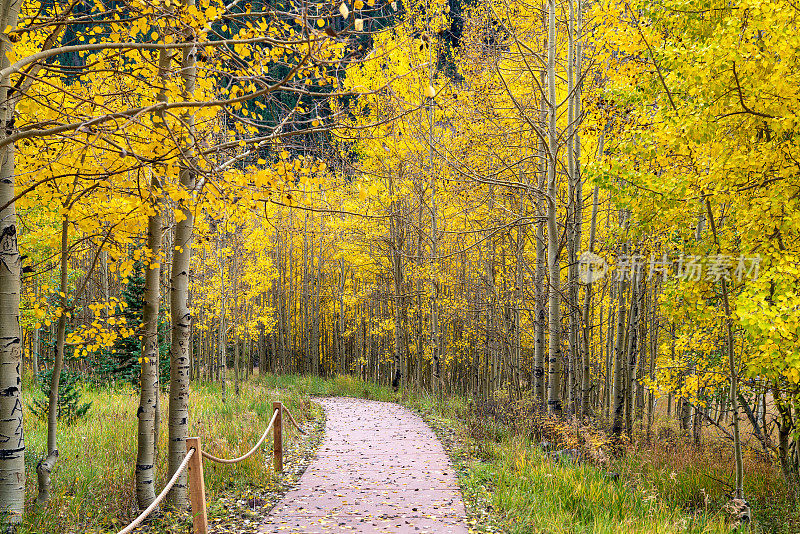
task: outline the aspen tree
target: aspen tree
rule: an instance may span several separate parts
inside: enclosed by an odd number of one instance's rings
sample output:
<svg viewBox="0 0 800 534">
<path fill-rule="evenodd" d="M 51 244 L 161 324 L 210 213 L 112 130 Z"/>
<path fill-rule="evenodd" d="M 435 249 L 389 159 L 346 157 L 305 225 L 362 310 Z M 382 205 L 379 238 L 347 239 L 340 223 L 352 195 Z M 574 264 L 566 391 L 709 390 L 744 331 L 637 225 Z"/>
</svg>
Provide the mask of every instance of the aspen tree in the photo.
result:
<svg viewBox="0 0 800 534">
<path fill-rule="evenodd" d="M 549 143 L 547 189 L 547 203 L 548 209 L 547 218 L 549 289 L 549 318 L 548 322 L 549 338 L 548 361 L 548 412 L 555 415 L 560 415 L 562 411 L 561 388 L 561 334 L 559 237 L 557 226 L 557 174 L 558 152 L 555 77 L 556 40 L 555 0 L 549 0 L 547 48 L 548 52 L 547 67 L 548 103 L 548 139 Z"/>
<path fill-rule="evenodd" d="M 569 302 L 569 352 L 567 377 L 568 407 L 569 413 L 576 413 L 575 378 L 581 351 L 578 338 L 579 320 L 577 313 L 578 296 L 577 273 L 577 249 L 581 243 L 576 243 L 580 215 L 577 204 L 580 193 L 578 189 L 577 180 L 579 162 L 575 162 L 575 144 L 576 98 L 577 94 L 575 83 L 575 0 L 568 0 L 567 57 L 567 89 L 568 93 L 567 104 L 566 149 L 567 163 L 567 180 L 568 190 L 566 212 L 566 233 L 568 264 L 566 291 Z"/>
<path fill-rule="evenodd" d="M 744 477 L 744 467 L 740 434 L 739 389 L 739 371 L 734 350 L 735 350 L 729 294 L 727 280 L 723 277 L 720 281 L 722 293 L 723 310 L 725 314 L 725 343 L 730 375 L 730 389 L 729 398 L 731 405 L 734 446 L 734 471 L 735 475 L 733 496 L 737 499 L 744 499 L 743 481 Z M 709 197 L 705 197 L 705 206 L 715 245 L 719 254 L 722 250 Z"/>
<path fill-rule="evenodd" d="M 47 451 L 45 457 L 37 463 L 38 492 L 36 502 L 40 505 L 45 504 L 50 500 L 51 480 L 50 476 L 58 459 L 57 437 L 59 409 L 59 391 L 60 377 L 63 367 L 66 344 L 66 336 L 67 320 L 74 308 L 69 298 L 68 277 L 70 247 L 69 242 L 70 222 L 69 213 L 73 205 L 88 190 L 78 191 L 79 177 L 76 173 L 69 187 L 69 191 L 62 203 L 63 214 L 61 218 L 59 272 L 59 306 L 57 314 L 56 335 L 54 350 L 54 361 L 51 370 L 51 377 L 47 416 Z M 73 300 L 77 299 L 80 291 L 86 287 L 88 280 L 88 275 L 81 286 L 72 295 Z M 85 158 L 85 152 L 81 157 L 81 163 Z"/>
<path fill-rule="evenodd" d="M 584 299 L 583 316 L 584 357 L 582 375 L 582 398 L 581 415 L 585 416 L 589 414 L 590 408 L 589 395 L 592 387 L 590 370 L 591 358 L 588 348 L 591 342 L 593 327 L 591 323 L 590 310 L 593 286 L 593 281 L 591 276 L 586 283 Z M 595 184 L 592 194 L 592 208 L 589 232 L 588 252 L 593 255 L 594 249 L 599 203 L 599 186 Z M 602 159 L 604 147 L 605 127 L 598 140 L 598 159 Z M 598 324 L 602 327 L 602 307 Z"/>
<path fill-rule="evenodd" d="M 158 398 L 160 393 L 159 378 L 158 310 L 160 299 L 160 267 L 162 232 L 160 185 L 157 178 L 153 175 L 151 185 L 151 212 L 148 217 L 147 240 L 146 246 L 148 259 L 145 269 L 145 282 L 143 312 L 142 345 L 140 371 L 140 401 L 137 413 L 138 420 L 137 439 L 136 484 L 137 503 L 140 509 L 146 509 L 155 499 L 156 419 L 160 417 L 158 410 Z M 163 56 L 166 64 L 167 54 Z"/>
<path fill-rule="evenodd" d="M 8 438 L 0 441 L 0 512 L 7 523 L 13 525 L 21 522 L 24 505 L 25 475 L 24 455 L 25 451 L 21 389 L 22 347 L 19 332 L 19 308 L 21 288 L 21 262 L 18 244 L 17 217 L 14 203 L 15 193 L 15 147 L 12 142 L 0 147 L 0 207 L 0 255 L 0 433 Z M 9 75 L 5 75 L 0 78 L 0 135 L 7 138 L 13 130 L 15 100 L 11 99 L 12 84 Z M 4 0 L 0 4 L 0 25 L 4 28 L 16 28 L 21 2 Z M 0 68 L 5 69 L 10 65 L 9 56 L 12 44 L 7 33 L 0 33 Z"/>
<path fill-rule="evenodd" d="M 46 504 L 50 498 L 51 481 L 50 476 L 58 458 L 57 439 L 57 430 L 60 375 L 63 367 L 68 309 L 67 295 L 69 290 L 67 286 L 68 282 L 69 227 L 70 223 L 68 213 L 63 216 L 61 227 L 60 276 L 60 311 L 56 328 L 56 343 L 54 349 L 54 360 L 51 377 L 47 419 L 47 454 L 37 465 L 38 490 L 37 499 L 37 504 Z M 68 194 L 65 205 L 69 204 L 77 181 L 77 176 L 72 185 L 73 190 Z"/>
<path fill-rule="evenodd" d="M 539 141 L 539 151 L 540 169 L 538 173 L 539 178 L 537 188 L 540 194 L 537 202 L 536 249 L 535 298 L 535 310 L 534 327 L 535 331 L 534 348 L 534 396 L 543 408 L 545 404 L 546 378 L 544 367 L 546 348 L 545 350 L 546 302 L 549 297 L 548 288 L 545 284 L 545 276 L 547 268 L 547 246 L 545 240 L 545 231 L 548 200 L 546 196 L 542 194 L 547 186 L 548 170 L 550 159 L 547 143 L 543 135 Z M 540 123 L 543 131 L 547 129 L 548 108 L 546 95 L 542 90 L 541 101 Z M 546 82 L 546 71 L 542 70 L 540 74 L 541 85 L 542 89 Z M 542 9 L 544 24 L 548 20 L 545 9 Z"/>
<path fill-rule="evenodd" d="M 168 416 L 168 478 L 175 474 L 181 463 L 186 450 L 185 442 L 189 432 L 189 417 L 188 406 L 190 362 L 189 353 L 191 342 L 192 315 L 189 306 L 189 279 L 194 226 L 194 212 L 191 206 L 196 194 L 196 178 L 193 166 L 193 151 L 190 140 L 194 133 L 194 114 L 187 112 L 181 118 L 185 128 L 182 132 L 184 159 L 179 168 L 179 186 L 185 194 L 178 204 L 174 233 L 170 285 L 171 340 L 170 345 L 170 382 Z M 193 97 L 196 80 L 196 66 L 197 48 L 192 35 L 186 35 L 185 40 L 188 44 L 182 49 L 181 68 L 181 77 L 183 85 L 183 100 L 189 100 Z M 188 503 L 186 473 L 180 475 L 169 496 L 169 502 L 176 506 L 184 506 Z M 195 5 L 195 0 L 184 0 L 184 5 L 190 6 Z"/>
</svg>

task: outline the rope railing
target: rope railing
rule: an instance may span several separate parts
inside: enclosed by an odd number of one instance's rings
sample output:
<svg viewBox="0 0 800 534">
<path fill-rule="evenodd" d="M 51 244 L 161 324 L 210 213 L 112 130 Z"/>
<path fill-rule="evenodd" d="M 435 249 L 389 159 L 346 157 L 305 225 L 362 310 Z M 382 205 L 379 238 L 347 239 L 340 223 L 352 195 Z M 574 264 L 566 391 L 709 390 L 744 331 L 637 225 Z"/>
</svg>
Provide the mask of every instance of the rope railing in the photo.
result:
<svg viewBox="0 0 800 534">
<path fill-rule="evenodd" d="M 169 492 L 189 463 L 196 451 L 194 448 L 187 451 L 184 459 L 175 473 L 165 486 L 161 492 L 149 506 L 131 523 L 125 528 L 118 532 L 118 534 L 128 534 L 141 524 L 159 505 Z"/>
<path fill-rule="evenodd" d="M 145 520 L 159 505 L 169 492 L 184 470 L 188 468 L 188 483 L 193 522 L 193 534 L 207 534 L 208 528 L 203 470 L 202 462 L 203 458 L 216 462 L 226 464 L 235 464 L 248 458 L 258 450 L 272 429 L 273 433 L 273 465 L 275 472 L 283 472 L 282 413 L 286 411 L 291 423 L 303 434 L 307 434 L 297 423 L 289 410 L 280 402 L 275 401 L 273 405 L 273 415 L 265 431 L 254 447 L 244 455 L 233 459 L 225 459 L 214 456 L 202 450 L 199 436 L 186 438 L 187 453 L 182 462 L 162 491 L 150 505 L 131 523 L 116 534 L 129 534 Z"/>
<path fill-rule="evenodd" d="M 256 451 L 268 435 L 270 430 L 272 430 L 273 425 L 278 415 L 278 411 L 275 411 L 265 431 L 259 440 L 251 450 L 242 456 L 232 459 L 225 459 L 216 457 L 205 451 L 202 451 L 203 458 L 219 463 L 228 464 L 234 464 L 243 461 L 256 452 Z"/>
<path fill-rule="evenodd" d="M 283 405 L 283 410 L 289 418 L 291 422 L 294 426 L 301 434 L 305 435 L 308 433 L 304 430 L 303 430 L 295 420 L 290 411 L 284 406 Z"/>
</svg>

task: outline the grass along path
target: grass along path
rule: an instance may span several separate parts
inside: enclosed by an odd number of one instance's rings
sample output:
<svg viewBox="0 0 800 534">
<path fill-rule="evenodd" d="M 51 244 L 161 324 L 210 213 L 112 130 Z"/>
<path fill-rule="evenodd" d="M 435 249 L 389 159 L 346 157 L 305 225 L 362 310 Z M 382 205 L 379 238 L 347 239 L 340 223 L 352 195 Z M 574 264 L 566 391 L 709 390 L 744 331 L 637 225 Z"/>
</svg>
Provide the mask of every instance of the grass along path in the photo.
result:
<svg viewBox="0 0 800 534">
<path fill-rule="evenodd" d="M 603 467 L 554 461 L 513 428 L 476 417 L 467 400 L 451 397 L 440 403 L 427 394 L 405 398 L 387 388 L 346 376 L 333 378 L 264 375 L 242 383 L 242 396 L 222 402 L 216 385 L 193 385 L 190 398 L 192 433 L 198 433 L 209 452 L 230 456 L 248 451 L 270 419 L 272 400 L 282 400 L 303 424 L 321 420 L 321 413 L 309 396 L 345 396 L 400 402 L 422 415 L 443 441 L 458 475 L 471 531 L 519 533 L 629 533 L 730 532 L 728 513 L 724 512 L 725 489 L 703 473 L 725 480 L 731 467 L 724 450 L 716 455 L 711 448 L 693 452 L 678 445 L 640 450 L 633 448 L 608 468 L 621 474 L 615 481 Z M 94 403 L 88 415 L 70 425 L 59 425 L 59 447 L 61 454 L 54 476 L 54 500 L 44 509 L 35 509 L 35 466 L 45 447 L 45 424 L 26 411 L 26 453 L 28 509 L 20 533 L 115 532 L 136 515 L 133 480 L 137 395 L 129 388 L 88 388 L 84 397 Z M 245 508 L 258 508 L 259 515 L 291 484 L 273 476 L 267 442 L 265 455 L 258 454 L 239 465 L 205 470 L 212 521 L 220 532 L 255 532 L 255 515 L 244 525 Z M 755 503 L 753 533 L 796 534 L 798 510 L 786 501 L 775 467 L 764 463 L 750 465 L 745 479 L 747 496 Z M 158 520 L 152 532 L 184 533 L 190 529 L 184 513 Z M 301 469 L 311 449 L 298 445 L 298 457 L 287 462 L 287 470 Z M 166 418 L 161 426 L 159 474 L 165 474 Z M 291 450 L 297 434 L 286 432 L 287 448 Z M 233 515 L 240 526 L 234 530 L 229 519 Z M 162 397 L 162 408 L 166 413 L 166 397 Z"/>
<path fill-rule="evenodd" d="M 53 498 L 45 508 L 35 507 L 36 483 L 35 465 L 42 457 L 46 444 L 46 422 L 33 416 L 27 408 L 31 398 L 25 398 L 26 466 L 26 512 L 19 532 L 57 534 L 72 532 L 104 533 L 117 531 L 138 515 L 135 503 L 134 476 L 138 396 L 131 386 L 85 388 L 84 400 L 93 402 L 87 415 L 69 424 L 59 423 L 59 460 L 53 475 Z M 287 393 L 253 381 L 242 384 L 240 397 L 235 397 L 230 390 L 224 403 L 218 385 L 193 384 L 190 393 L 190 435 L 200 435 L 205 451 L 230 458 L 245 453 L 260 437 L 272 414 L 272 400 L 281 400 L 302 424 L 321 418 L 321 411 L 297 392 Z M 271 437 L 264 444 L 264 454 L 256 454 L 239 464 L 222 466 L 206 464 L 205 479 L 211 521 L 228 514 L 227 509 L 242 501 L 261 506 L 273 494 L 281 492 L 289 482 L 273 475 L 271 463 Z M 160 428 L 158 462 L 159 490 L 166 479 L 167 409 L 168 396 L 161 394 L 162 421 Z M 187 513 L 167 513 L 150 524 L 156 531 L 177 533 L 190 531 Z M 294 450 L 299 433 L 286 430 L 284 437 L 288 451 Z M 294 459 L 286 464 L 290 474 L 298 459 Z"/>
<path fill-rule="evenodd" d="M 427 394 L 401 396 L 387 388 L 348 377 L 325 380 L 313 377 L 279 376 L 268 375 L 262 378 L 269 387 L 315 395 L 349 396 L 399 402 L 418 412 L 434 430 L 445 445 L 457 473 L 464 500 L 471 532 L 529 533 L 533 534 L 614 533 L 632 534 L 723 533 L 731 532 L 728 514 L 720 506 L 698 507 L 695 501 L 683 499 L 693 486 L 682 487 L 681 483 L 692 484 L 697 480 L 690 475 L 691 466 L 683 463 L 671 479 L 672 487 L 660 480 L 642 479 L 648 472 L 631 468 L 637 457 L 623 459 L 612 468 L 624 472 L 617 480 L 609 476 L 607 469 L 587 463 L 555 462 L 534 443 L 521 437 L 510 428 L 490 420 L 476 419 L 467 399 L 452 396 L 440 401 Z M 755 527 L 754 532 L 792 533 L 788 530 Z M 661 491 L 654 491 L 656 481 Z"/>
</svg>

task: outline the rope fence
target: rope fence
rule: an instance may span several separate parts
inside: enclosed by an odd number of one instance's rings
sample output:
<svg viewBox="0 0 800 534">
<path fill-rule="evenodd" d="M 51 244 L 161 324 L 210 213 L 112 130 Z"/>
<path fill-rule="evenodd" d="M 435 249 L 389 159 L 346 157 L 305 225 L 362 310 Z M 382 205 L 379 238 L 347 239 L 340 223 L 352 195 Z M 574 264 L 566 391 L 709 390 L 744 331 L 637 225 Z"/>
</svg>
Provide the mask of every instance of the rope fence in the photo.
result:
<svg viewBox="0 0 800 534">
<path fill-rule="evenodd" d="M 274 424 L 279 412 L 276 409 L 265 431 L 259 440 L 251 450 L 245 454 L 235 459 L 225 459 L 216 457 L 205 451 L 202 451 L 203 458 L 219 463 L 228 464 L 234 464 L 243 461 L 256 452 L 256 451 L 268 435 Z"/>
<path fill-rule="evenodd" d="M 128 534 L 141 524 L 159 505 L 169 492 L 181 474 L 194 456 L 196 451 L 194 449 L 190 449 L 176 472 L 165 486 L 161 493 L 154 500 L 135 520 L 117 534 Z"/>
<path fill-rule="evenodd" d="M 273 467 L 276 474 L 283 471 L 283 462 L 282 415 L 284 411 L 293 425 L 301 434 L 307 434 L 298 424 L 290 412 L 281 402 L 275 401 L 273 405 L 273 415 L 264 433 L 252 449 L 242 456 L 232 459 L 219 458 L 203 451 L 199 437 L 190 437 L 186 439 L 186 454 L 181 464 L 155 500 L 132 522 L 116 534 L 129 534 L 143 522 L 152 512 L 156 510 L 183 472 L 188 468 L 187 477 L 193 524 L 193 534 L 208 534 L 208 526 L 203 469 L 203 459 L 224 464 L 235 464 L 247 459 L 257 451 L 272 429 L 273 433 Z"/>
</svg>

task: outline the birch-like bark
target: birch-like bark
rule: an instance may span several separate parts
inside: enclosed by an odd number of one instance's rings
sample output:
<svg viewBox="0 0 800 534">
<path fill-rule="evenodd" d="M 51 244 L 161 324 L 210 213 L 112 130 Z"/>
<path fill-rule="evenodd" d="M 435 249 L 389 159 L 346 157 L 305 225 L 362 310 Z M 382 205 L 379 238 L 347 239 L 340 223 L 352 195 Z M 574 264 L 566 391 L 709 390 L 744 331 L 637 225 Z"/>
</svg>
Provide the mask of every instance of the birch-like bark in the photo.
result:
<svg viewBox="0 0 800 534">
<path fill-rule="evenodd" d="M 144 297 L 140 384 L 140 404 L 137 412 L 138 420 L 137 460 L 136 465 L 136 487 L 137 503 L 140 509 L 147 508 L 155 499 L 155 468 L 156 420 L 158 416 L 159 376 L 158 316 L 160 285 L 160 268 L 159 261 L 161 250 L 162 229 L 159 185 L 157 180 L 153 178 L 152 185 L 153 205 L 154 213 L 148 217 L 147 247 L 149 263 L 146 267 Z"/>
<path fill-rule="evenodd" d="M 434 273 L 436 273 L 436 262 L 438 238 L 437 233 L 436 180 L 433 164 L 434 151 L 433 142 L 433 102 L 429 102 L 427 106 L 428 110 L 430 174 L 431 202 L 431 252 L 430 261 L 431 283 L 431 301 L 430 305 L 431 321 L 431 344 L 433 363 L 433 389 L 436 394 L 441 394 L 441 343 L 439 329 L 438 302 L 438 279 Z"/>
<path fill-rule="evenodd" d="M 535 279 L 534 358 L 534 396 L 540 406 L 545 406 L 545 393 L 546 383 L 544 367 L 545 353 L 546 307 L 545 303 L 547 296 L 545 281 L 545 275 L 547 266 L 545 236 L 546 199 L 542 196 L 537 203 L 537 213 L 539 217 L 536 229 L 536 266 Z M 547 183 L 548 155 L 547 146 L 544 140 L 539 140 L 541 168 L 539 173 L 538 190 L 540 194 L 545 188 Z M 547 121 L 547 101 L 543 93 L 541 109 L 541 124 L 545 125 Z M 546 81 L 545 72 L 541 71 L 541 83 L 543 88 Z"/>
<path fill-rule="evenodd" d="M 609 294 L 608 317 L 608 326 L 605 346 L 606 356 L 605 360 L 606 374 L 604 385 L 604 403 L 603 410 L 607 419 L 611 419 L 613 390 L 612 389 L 615 360 L 614 351 L 615 329 L 615 285 L 610 283 Z"/>
<path fill-rule="evenodd" d="M 302 311 L 303 327 L 301 332 L 303 347 L 302 360 L 301 367 L 303 374 L 310 371 L 309 358 L 311 357 L 310 352 L 310 323 L 309 302 L 310 298 L 309 281 L 309 271 L 308 267 L 309 255 L 308 228 L 308 212 L 304 213 L 303 234 L 303 262 L 302 301 Z M 305 189 L 304 187 L 303 198 L 305 202 L 306 197 Z"/>
<path fill-rule="evenodd" d="M 513 313 L 513 360 L 512 364 L 513 372 L 513 388 L 517 394 L 519 394 L 520 382 L 520 370 L 522 366 L 521 329 L 521 311 L 524 306 L 524 292 L 523 288 L 524 282 L 524 273 L 523 269 L 525 236 L 524 231 L 525 226 L 521 224 L 517 226 L 515 268 L 515 279 Z M 528 215 L 524 205 L 520 211 L 523 216 Z M 523 193 L 520 197 L 523 203 L 527 196 Z"/>
<path fill-rule="evenodd" d="M 590 409 L 589 400 L 589 396 L 592 385 L 591 382 L 589 348 L 593 326 L 590 322 L 591 320 L 590 313 L 591 301 L 593 286 L 590 278 L 586 285 L 585 290 L 583 313 L 583 327 L 584 353 L 582 375 L 582 386 L 581 415 L 585 416 L 589 414 Z M 599 201 L 599 187 L 595 185 L 592 197 L 592 212 L 590 224 L 588 250 L 591 254 L 593 252 Z M 598 152 L 602 155 L 604 135 L 601 134 L 598 145 Z M 602 309 L 601 312 L 601 318 L 598 324 L 602 324 Z"/>
<path fill-rule="evenodd" d="M 141 510 L 147 507 L 155 500 L 155 461 L 160 412 L 159 405 L 159 364 L 158 323 L 160 296 L 160 264 L 162 220 L 161 216 L 160 185 L 154 175 L 151 181 L 152 206 L 154 213 L 148 217 L 147 244 L 150 264 L 146 266 L 144 296 L 140 386 L 140 404 L 137 412 L 138 426 L 136 481 L 137 503 Z M 172 54 L 168 51 L 162 51 L 159 55 L 159 77 L 163 85 L 157 97 L 161 102 L 166 102 L 166 78 L 169 71 Z M 159 118 L 162 128 L 164 119 L 162 114 Z"/>
<path fill-rule="evenodd" d="M 403 307 L 405 301 L 402 294 L 404 281 L 403 276 L 403 265 L 402 250 L 404 239 L 402 228 L 402 206 L 395 198 L 393 175 L 389 173 L 389 189 L 390 195 L 393 200 L 390 206 L 391 211 L 390 220 L 390 242 L 389 247 L 394 287 L 394 370 L 392 380 L 392 385 L 395 391 L 405 384 L 405 375 L 403 363 L 407 361 L 404 353 L 403 338 L 404 340 L 403 323 L 404 312 Z"/>
<path fill-rule="evenodd" d="M 625 426 L 629 436 L 632 431 L 632 426 L 634 406 L 634 385 L 637 381 L 637 368 L 639 344 L 639 327 L 642 304 L 642 296 L 644 292 L 642 287 L 640 278 L 634 271 L 633 278 L 631 282 L 631 296 L 628 329 L 626 335 L 627 340 L 626 344 L 627 368 L 625 372 L 626 381 L 624 386 L 625 394 Z"/>
<path fill-rule="evenodd" d="M 196 185 L 196 177 L 190 163 L 194 153 L 189 145 L 194 127 L 194 115 L 187 113 L 182 117 L 187 133 L 185 139 L 188 145 L 183 149 L 185 162 L 181 166 L 179 173 L 180 186 L 187 194 L 188 199 L 180 199 L 176 213 L 178 219 L 175 225 L 170 283 L 171 338 L 170 349 L 170 391 L 168 411 L 168 477 L 172 477 L 180 465 L 186 452 L 185 444 L 189 428 L 188 406 L 192 315 L 189 306 L 189 274 L 191 258 L 194 218 L 191 203 Z M 189 99 L 194 92 L 196 72 L 196 46 L 192 44 L 183 50 L 181 74 L 183 81 L 185 99 Z M 188 503 L 186 472 L 180 475 L 168 497 L 170 504 L 183 507 Z M 194 0 L 186 0 L 186 5 L 194 5 Z"/>
<path fill-rule="evenodd" d="M 21 384 L 22 350 L 20 334 L 19 309 L 21 286 L 20 272 L 21 264 L 17 238 L 16 212 L 13 200 L 15 193 L 15 148 L 13 144 L 4 144 L 0 149 L 0 205 L 7 206 L 0 211 L 0 433 L 3 437 L 0 443 L 0 518 L 7 524 L 15 525 L 21 521 L 24 508 L 25 480 L 23 414 L 21 399 Z M 6 75 L 0 81 L 0 140 L 13 133 L 14 102 L 10 99 L 11 81 Z M 22 2 L 14 0 L 3 0 L 0 4 L 0 27 L 17 27 L 19 10 Z M 0 68 L 6 69 L 9 65 L 8 53 L 13 49 L 7 33 L 0 33 Z"/>
<path fill-rule="evenodd" d="M 548 80 L 548 133 L 549 149 L 547 199 L 548 207 L 547 228 L 548 232 L 548 258 L 550 294 L 549 299 L 549 322 L 548 379 L 548 412 L 554 415 L 560 415 L 562 411 L 561 390 L 561 364 L 560 336 L 561 322 L 559 242 L 557 227 L 557 201 L 556 172 L 558 145 L 556 126 L 556 111 L 555 68 L 556 42 L 555 0 L 549 0 L 547 82 Z"/>
<path fill-rule="evenodd" d="M 312 340 L 313 372 L 316 377 L 320 375 L 321 352 L 320 350 L 321 342 L 321 327 L 320 323 L 322 319 L 321 314 L 321 292 L 322 270 L 323 260 L 322 256 L 323 250 L 323 239 L 326 234 L 325 220 L 323 217 L 320 221 L 320 226 L 319 239 L 317 243 L 317 262 L 315 268 L 314 297 L 314 311 L 312 329 Z M 323 193 L 323 203 L 325 201 Z"/>
<path fill-rule="evenodd" d="M 57 439 L 57 428 L 60 376 L 63 366 L 63 356 L 65 345 L 67 311 L 68 255 L 68 238 L 69 222 L 68 215 L 63 216 L 61 234 L 60 271 L 60 302 L 61 314 L 58 318 L 56 332 L 56 342 L 48 402 L 47 433 L 47 455 L 37 465 L 38 492 L 37 497 L 37 504 L 43 504 L 48 502 L 50 498 L 51 474 L 58 458 Z"/>
<path fill-rule="evenodd" d="M 574 414 L 576 410 L 575 397 L 577 362 L 580 358 L 580 352 L 578 336 L 579 318 L 577 314 L 578 298 L 577 271 L 577 256 L 576 229 L 579 216 L 577 205 L 578 192 L 576 188 L 575 135 L 575 87 L 574 76 L 575 54 L 575 0 L 568 0 L 568 21 L 567 88 L 568 92 L 567 105 L 567 136 L 566 140 L 568 196 L 567 207 L 567 230 L 566 234 L 568 259 L 567 284 L 567 292 L 569 300 L 569 351 L 567 380 L 568 378 L 568 412 Z"/>
<path fill-rule="evenodd" d="M 220 314 L 218 338 L 218 374 L 221 384 L 222 398 L 224 402 L 226 398 L 226 368 L 227 362 L 226 343 L 227 339 L 226 302 L 226 297 L 224 259 L 222 248 L 222 238 L 218 226 L 217 231 L 217 258 L 220 276 L 221 291 L 220 306 Z M 223 222 L 223 229 L 225 223 Z"/>
<path fill-rule="evenodd" d="M 233 298 L 234 298 L 232 318 L 233 321 L 232 330 L 234 345 L 234 364 L 233 368 L 234 380 L 234 394 L 237 398 L 240 394 L 239 373 L 241 351 L 240 346 L 239 331 L 239 327 L 242 311 L 239 304 L 239 295 L 240 285 L 238 264 L 239 266 L 238 245 L 234 237 L 234 243 L 233 260 L 230 267 L 230 275 L 232 287 Z M 238 225 L 234 225 L 234 236 L 238 234 Z"/>
<path fill-rule="evenodd" d="M 624 277 L 620 277 L 617 293 L 619 301 L 617 310 L 616 329 L 616 340 L 614 346 L 613 379 L 613 383 L 611 399 L 611 407 L 612 423 L 611 432 L 617 436 L 621 435 L 624 423 L 625 399 L 626 398 L 624 377 L 625 371 L 625 329 L 626 307 L 625 295 L 626 293 L 626 285 Z"/>
<path fill-rule="evenodd" d="M 738 499 L 744 499 L 743 485 L 744 469 L 740 434 L 738 392 L 738 372 L 734 348 L 732 320 L 727 282 L 723 277 L 720 281 L 722 289 L 723 303 L 725 315 L 726 339 L 726 350 L 728 358 L 730 377 L 730 398 L 733 422 L 734 450 L 735 475 L 734 488 L 734 497 Z M 711 207 L 710 200 L 706 197 L 705 201 L 709 224 L 711 228 L 718 254 L 721 254 L 721 248 Z"/>
</svg>

